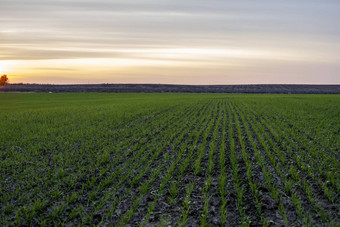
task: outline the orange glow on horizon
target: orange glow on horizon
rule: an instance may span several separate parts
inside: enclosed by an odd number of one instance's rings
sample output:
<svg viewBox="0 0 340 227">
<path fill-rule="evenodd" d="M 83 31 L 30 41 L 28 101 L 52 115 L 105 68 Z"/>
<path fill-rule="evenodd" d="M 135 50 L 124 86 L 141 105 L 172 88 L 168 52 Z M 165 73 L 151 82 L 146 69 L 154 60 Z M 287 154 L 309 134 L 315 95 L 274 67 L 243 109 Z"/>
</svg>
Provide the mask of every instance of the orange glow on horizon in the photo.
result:
<svg viewBox="0 0 340 227">
<path fill-rule="evenodd" d="M 104 50 L 105 53 L 115 53 L 119 57 L 78 58 L 62 59 L 12 60 L 0 61 L 0 70 L 9 76 L 11 83 L 55 83 L 59 84 L 82 83 L 166 83 L 189 84 L 231 84 L 258 83 L 283 83 L 279 81 L 286 81 L 286 83 L 294 83 L 294 80 L 285 79 L 275 80 L 271 79 L 272 75 L 287 75 L 299 72 L 299 64 L 310 66 L 316 62 L 327 61 L 337 61 L 337 58 L 328 59 L 305 52 L 300 53 L 293 50 L 247 49 L 225 48 L 156 48 L 142 49 L 118 49 Z M 267 72 L 259 74 L 256 70 Z M 90 50 L 94 52 L 102 50 Z M 300 75 L 296 75 L 296 79 Z"/>
</svg>

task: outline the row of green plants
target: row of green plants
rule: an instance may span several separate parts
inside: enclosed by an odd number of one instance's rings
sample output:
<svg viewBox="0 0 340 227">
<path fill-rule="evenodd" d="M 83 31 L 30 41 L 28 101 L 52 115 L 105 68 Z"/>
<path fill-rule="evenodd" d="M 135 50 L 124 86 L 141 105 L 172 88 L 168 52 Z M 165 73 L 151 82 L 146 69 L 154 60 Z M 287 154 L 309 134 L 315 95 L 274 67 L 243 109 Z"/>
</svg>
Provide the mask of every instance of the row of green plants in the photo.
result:
<svg viewBox="0 0 340 227">
<path fill-rule="evenodd" d="M 281 132 L 274 131 L 267 125 L 269 125 L 268 121 L 263 121 L 260 117 L 256 118 L 254 116 L 250 116 L 249 122 L 254 122 L 253 126 L 259 140 L 267 154 L 268 162 L 275 173 L 281 180 L 281 190 L 285 193 L 282 195 L 291 197 L 294 205 L 295 205 L 298 216 L 304 220 L 307 225 L 311 218 L 311 214 L 306 211 L 304 213 L 302 206 L 304 203 L 308 203 L 322 220 L 322 221 L 326 223 L 334 219 L 328 217 L 327 212 L 321 207 L 317 197 L 313 193 L 311 186 L 313 182 L 309 181 L 306 177 L 308 174 L 296 159 L 298 153 L 293 151 L 291 147 L 288 146 L 284 143 L 292 139 L 281 140 L 276 134 Z M 264 125 L 268 126 L 266 132 Z M 305 198 L 303 203 L 301 196 Z M 274 143 L 273 138 L 277 139 Z M 279 206 L 284 207 L 280 203 Z"/>
<path fill-rule="evenodd" d="M 47 96 L 28 95 L 36 98 L 32 101 L 15 94 L 12 99 L 22 103 L 26 110 L 15 105 L 0 108 L 7 122 L 0 122 L 0 226 L 27 225 L 109 225 L 122 226 L 131 225 L 147 226 L 190 225 L 211 226 L 240 225 L 244 226 L 259 225 L 267 226 L 284 224 L 288 226 L 313 225 L 337 226 L 339 222 L 337 206 L 339 202 L 339 172 L 337 131 L 339 124 L 340 105 L 336 104 L 337 96 L 289 96 L 204 94 L 200 95 L 170 94 L 89 94 L 68 96 L 56 94 L 53 106 Z"/>
</svg>

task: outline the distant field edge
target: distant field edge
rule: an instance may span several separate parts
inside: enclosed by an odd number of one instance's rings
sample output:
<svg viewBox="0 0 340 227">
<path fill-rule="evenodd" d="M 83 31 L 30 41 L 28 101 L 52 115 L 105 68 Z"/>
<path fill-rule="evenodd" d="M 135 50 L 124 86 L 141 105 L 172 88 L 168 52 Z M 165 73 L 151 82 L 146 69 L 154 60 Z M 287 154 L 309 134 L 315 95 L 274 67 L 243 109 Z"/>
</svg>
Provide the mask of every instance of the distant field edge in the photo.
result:
<svg viewBox="0 0 340 227">
<path fill-rule="evenodd" d="M 340 85 L 320 85 L 290 84 L 267 84 L 245 85 L 184 85 L 162 84 L 78 84 L 64 85 L 42 84 L 8 84 L 5 86 L 0 87 L 0 92 L 14 92 L 18 93 L 25 92 L 101 92 L 124 93 L 180 93 L 257 93 L 261 94 L 262 93 L 266 94 L 270 93 L 277 94 L 340 94 Z"/>
</svg>

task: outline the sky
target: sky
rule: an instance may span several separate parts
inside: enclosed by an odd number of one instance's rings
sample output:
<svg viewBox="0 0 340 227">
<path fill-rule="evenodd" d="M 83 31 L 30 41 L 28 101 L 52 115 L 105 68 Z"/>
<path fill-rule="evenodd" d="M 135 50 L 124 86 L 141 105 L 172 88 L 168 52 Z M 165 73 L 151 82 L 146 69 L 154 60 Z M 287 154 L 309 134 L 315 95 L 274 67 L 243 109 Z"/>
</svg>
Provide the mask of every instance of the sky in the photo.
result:
<svg viewBox="0 0 340 227">
<path fill-rule="evenodd" d="M 340 0 L 334 0 L 210 0 L 32 0 L 0 0 L 0 74 L 7 74 L 11 83 L 43 83 L 56 84 L 119 83 L 211 84 L 340 84 Z"/>
</svg>

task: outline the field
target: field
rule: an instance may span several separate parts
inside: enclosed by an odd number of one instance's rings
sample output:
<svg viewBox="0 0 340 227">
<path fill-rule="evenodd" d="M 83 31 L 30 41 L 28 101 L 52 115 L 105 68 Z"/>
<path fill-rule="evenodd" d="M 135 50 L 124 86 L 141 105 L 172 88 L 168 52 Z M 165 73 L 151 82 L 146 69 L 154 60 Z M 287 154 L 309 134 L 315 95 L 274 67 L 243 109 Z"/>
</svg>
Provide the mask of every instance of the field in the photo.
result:
<svg viewBox="0 0 340 227">
<path fill-rule="evenodd" d="M 340 95 L 273 95 L 211 94 L 125 94 L 82 93 L 64 94 L 30 93 L 26 94 L 0 94 L 0 226 L 37 225 L 46 226 L 53 225 L 174 226 L 246 226 L 251 225 L 276 226 L 299 226 L 303 225 L 340 226 Z"/>
</svg>

